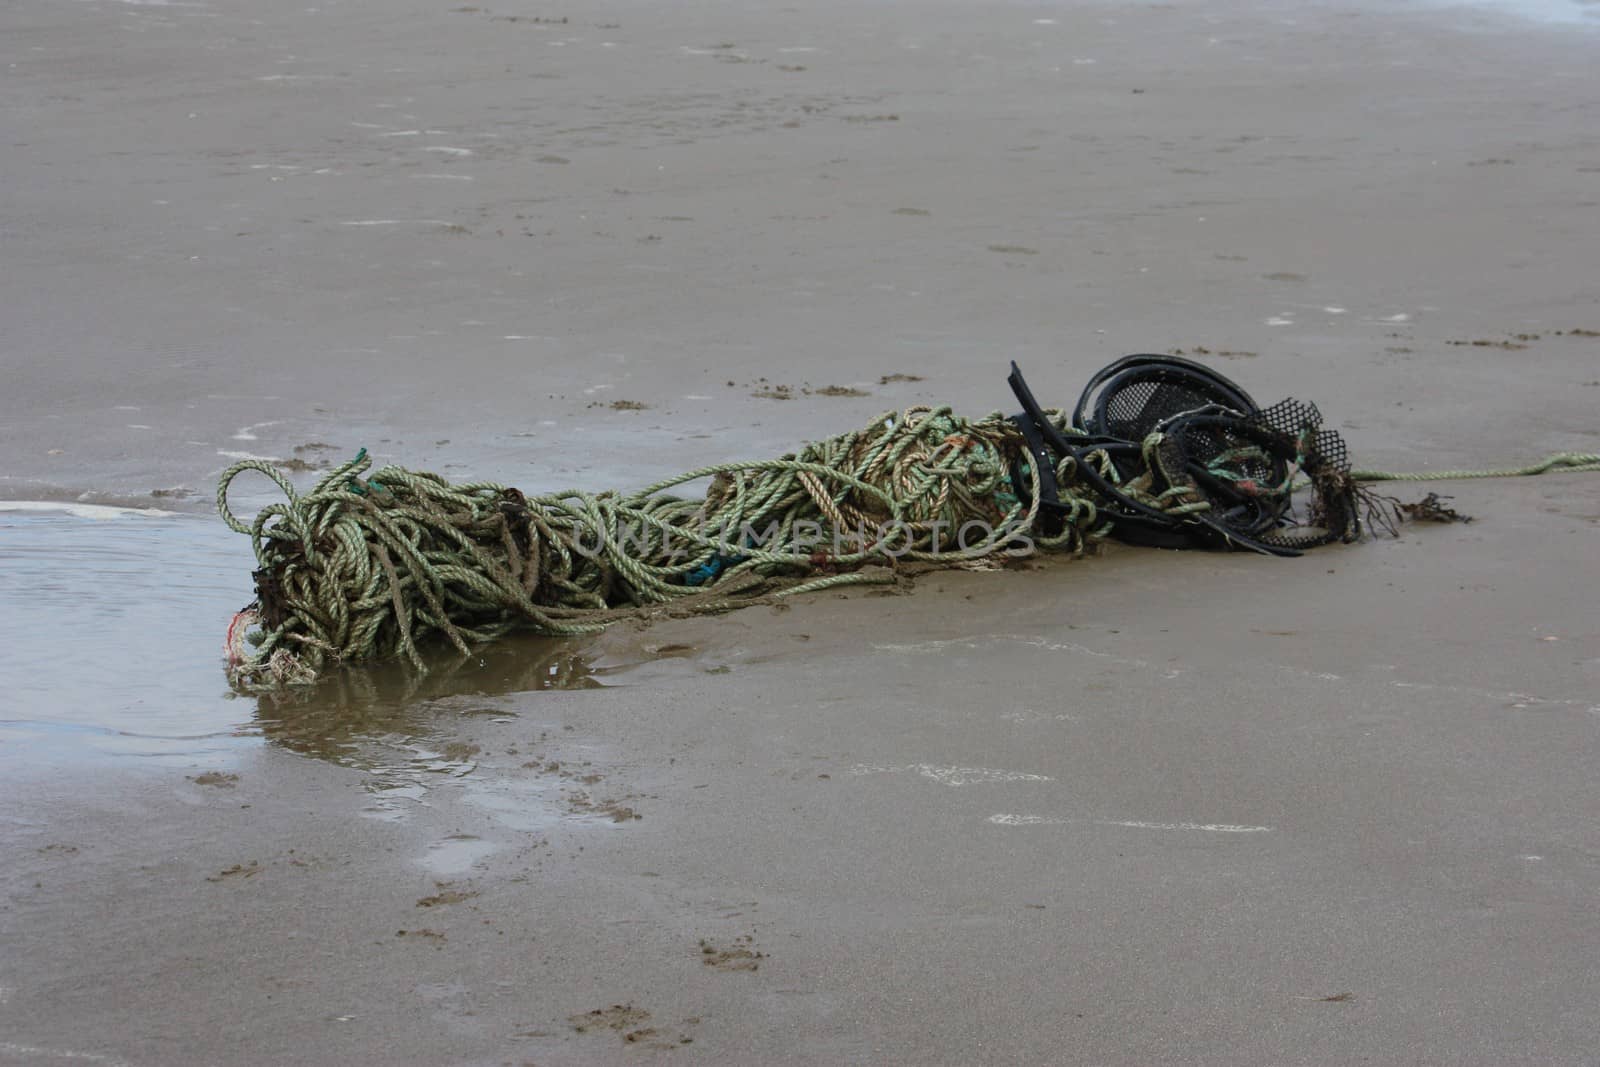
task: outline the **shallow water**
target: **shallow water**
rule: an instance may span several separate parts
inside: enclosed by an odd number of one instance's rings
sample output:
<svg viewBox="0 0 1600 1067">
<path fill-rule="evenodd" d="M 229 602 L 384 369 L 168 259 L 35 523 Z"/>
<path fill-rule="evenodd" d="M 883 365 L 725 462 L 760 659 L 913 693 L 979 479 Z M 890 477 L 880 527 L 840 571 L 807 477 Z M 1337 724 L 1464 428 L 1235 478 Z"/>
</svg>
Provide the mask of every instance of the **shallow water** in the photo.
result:
<svg viewBox="0 0 1600 1067">
<path fill-rule="evenodd" d="M 216 521 L 176 515 L 142 515 L 108 509 L 91 517 L 59 511 L 0 511 L 0 708 L 0 736 L 9 760 L 26 753 L 64 755 L 185 756 L 222 751 L 250 741 L 250 704 L 232 698 L 223 675 L 219 626 L 249 598 L 250 549 L 246 540 L 231 534 Z"/>
<path fill-rule="evenodd" d="M 1449 6 L 1468 6 L 1480 9 L 1501 11 L 1537 22 L 1570 25 L 1586 25 L 1600 27 L 1600 5 L 1593 0 L 1474 0 L 1470 4 L 1455 2 Z M 1434 0 L 1433 6 L 1439 6 L 1445 0 Z"/>
<path fill-rule="evenodd" d="M 447 649 L 436 650 L 426 676 L 398 663 L 342 672 L 313 687 L 279 695 L 246 696 L 231 692 L 224 675 L 223 636 L 231 615 L 250 599 L 253 559 L 248 538 L 232 533 L 213 517 L 0 503 L 0 716 L 0 761 L 135 758 L 191 762 L 200 755 L 222 762 L 242 748 L 269 743 L 309 756 L 362 766 L 391 762 L 397 750 L 430 765 L 450 758 L 430 742 L 442 724 L 462 716 L 507 714 L 498 702 L 481 698 L 534 690 L 592 688 L 620 681 L 638 665 L 601 658 L 590 643 L 529 637 L 504 640 L 464 659 Z"/>
</svg>

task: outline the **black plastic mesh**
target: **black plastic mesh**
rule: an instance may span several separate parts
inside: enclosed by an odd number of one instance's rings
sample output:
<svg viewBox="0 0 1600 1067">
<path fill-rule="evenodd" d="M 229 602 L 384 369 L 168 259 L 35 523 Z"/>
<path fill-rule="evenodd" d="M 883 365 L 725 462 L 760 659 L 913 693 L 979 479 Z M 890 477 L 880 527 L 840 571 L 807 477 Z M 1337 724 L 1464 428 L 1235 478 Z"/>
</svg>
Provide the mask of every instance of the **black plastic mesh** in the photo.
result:
<svg viewBox="0 0 1600 1067">
<path fill-rule="evenodd" d="M 1202 366 L 1178 360 L 1162 362 L 1134 362 L 1103 377 L 1097 376 L 1079 401 L 1078 413 L 1087 432 L 1138 442 L 1173 417 L 1205 407 L 1218 406 L 1246 414 L 1258 410 L 1252 400 L 1230 381 Z"/>
<path fill-rule="evenodd" d="M 1057 451 L 1078 458 L 1077 475 L 1097 493 L 1119 539 L 1168 547 L 1202 545 L 1249 548 L 1274 554 L 1296 554 L 1300 548 L 1359 536 L 1358 493 L 1350 477 L 1349 453 L 1339 433 L 1324 428 L 1316 405 L 1288 399 L 1263 410 L 1236 384 L 1210 367 L 1177 357 L 1141 354 L 1124 357 L 1098 372 L 1083 390 L 1070 420 L 1079 444 L 1057 443 Z M 1038 408 L 1013 365 L 1013 388 L 1038 421 Z M 1298 515 L 1292 507 L 1294 493 L 1309 486 L 1309 505 Z M 1152 456 L 1144 446 L 1155 432 L 1161 435 L 1158 455 Z"/>
<path fill-rule="evenodd" d="M 1315 405 L 1290 399 L 1249 415 L 1213 409 L 1182 415 L 1163 426 L 1162 464 L 1170 476 L 1190 478 L 1212 506 L 1201 522 L 1222 536 L 1244 538 L 1272 548 L 1295 550 L 1351 537 L 1358 528 L 1348 481 L 1349 454 L 1340 434 L 1321 428 L 1321 416 Z M 1302 476 L 1310 481 L 1311 505 L 1304 519 L 1293 516 L 1291 476 Z"/>
<path fill-rule="evenodd" d="M 1208 412 L 1179 417 L 1163 427 L 1162 468 L 1174 482 L 1190 481 L 1212 505 L 1207 522 L 1234 534 L 1258 539 L 1275 528 L 1288 508 L 1289 498 L 1286 488 L 1294 458 L 1292 438 L 1256 424 L 1251 417 L 1211 408 Z"/>
<path fill-rule="evenodd" d="M 1085 432 L 1136 444 L 1183 414 L 1220 407 L 1236 413 L 1253 413 L 1258 409 L 1252 399 L 1230 381 L 1202 366 L 1178 359 L 1156 361 L 1159 357 L 1129 357 L 1096 376 L 1080 399 L 1077 412 Z M 1144 465 L 1136 450 L 1116 452 L 1113 462 L 1123 480 L 1137 477 Z"/>
<path fill-rule="evenodd" d="M 1312 452 L 1323 464 L 1341 472 L 1348 472 L 1350 468 L 1348 448 L 1338 431 L 1321 428 L 1322 416 L 1315 404 L 1289 398 L 1256 413 L 1252 419 L 1276 431 L 1298 437 L 1308 429 L 1312 434 Z"/>
<path fill-rule="evenodd" d="M 1216 403 L 1216 398 L 1193 383 L 1143 377 L 1103 393 L 1097 406 L 1095 422 L 1102 428 L 1095 431 L 1126 440 L 1140 441 L 1160 425 L 1177 415 Z"/>
</svg>

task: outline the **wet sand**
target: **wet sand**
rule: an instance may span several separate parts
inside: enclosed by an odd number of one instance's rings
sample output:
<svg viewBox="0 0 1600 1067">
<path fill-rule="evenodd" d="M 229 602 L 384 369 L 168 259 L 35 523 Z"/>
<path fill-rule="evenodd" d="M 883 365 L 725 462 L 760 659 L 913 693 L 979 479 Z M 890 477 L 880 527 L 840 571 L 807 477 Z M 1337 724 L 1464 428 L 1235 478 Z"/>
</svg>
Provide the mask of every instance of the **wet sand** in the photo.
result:
<svg viewBox="0 0 1600 1067">
<path fill-rule="evenodd" d="M 0 1063 L 1085 1063 L 1583 1063 L 1598 1042 L 1600 634 L 1594 620 L 1600 477 L 1573 475 L 1449 486 L 1473 521 L 1290 560 L 1109 548 L 1098 559 L 920 578 L 906 595 L 850 594 L 566 642 L 513 641 L 417 681 L 392 668 L 355 673 L 301 701 L 229 696 L 217 655 L 228 612 L 249 597 L 249 547 L 205 513 L 217 472 L 239 455 L 313 468 L 367 447 L 385 461 L 541 488 L 635 486 L 708 461 L 767 455 L 913 402 L 1006 409 L 1005 362 L 1018 359 L 1041 395 L 1065 404 L 1094 370 L 1122 352 L 1183 349 L 1270 401 L 1289 393 L 1316 401 L 1365 467 L 1472 468 L 1597 447 L 1600 309 L 1593 285 L 1600 189 L 1593 32 L 1479 11 L 1288 5 L 612 4 L 602 9 L 360 3 L 305 5 L 21 0 L 2 11 L 0 499 L 160 507 L 168 517 L 0 513 Z"/>
</svg>

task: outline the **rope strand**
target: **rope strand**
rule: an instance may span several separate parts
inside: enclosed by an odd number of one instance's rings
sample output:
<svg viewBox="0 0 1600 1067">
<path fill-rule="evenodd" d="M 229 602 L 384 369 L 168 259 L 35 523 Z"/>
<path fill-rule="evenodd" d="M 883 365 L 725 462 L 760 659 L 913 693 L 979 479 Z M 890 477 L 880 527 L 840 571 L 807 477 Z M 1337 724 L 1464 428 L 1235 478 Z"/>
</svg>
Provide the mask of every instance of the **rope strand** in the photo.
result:
<svg viewBox="0 0 1600 1067">
<path fill-rule="evenodd" d="M 1395 481 L 1416 482 L 1530 476 L 1559 471 L 1600 471 L 1600 454 L 1564 452 L 1552 454 L 1535 463 L 1518 468 L 1474 470 L 1451 470 L 1431 472 L 1388 472 L 1373 470 L 1355 470 L 1350 473 L 1357 482 Z"/>
</svg>

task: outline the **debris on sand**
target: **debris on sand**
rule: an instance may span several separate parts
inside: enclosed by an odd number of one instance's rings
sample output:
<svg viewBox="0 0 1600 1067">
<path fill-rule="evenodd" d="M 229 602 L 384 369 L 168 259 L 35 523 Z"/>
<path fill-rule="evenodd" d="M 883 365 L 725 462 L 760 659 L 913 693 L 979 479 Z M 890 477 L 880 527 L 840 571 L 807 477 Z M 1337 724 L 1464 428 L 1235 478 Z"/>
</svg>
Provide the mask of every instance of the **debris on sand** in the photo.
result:
<svg viewBox="0 0 1600 1067">
<path fill-rule="evenodd" d="M 455 888 L 454 883 L 446 882 L 439 882 L 435 884 L 439 892 L 419 899 L 416 903 L 416 907 L 423 908 L 429 908 L 460 903 L 478 896 L 477 890 Z"/>
<path fill-rule="evenodd" d="M 245 864 L 236 864 L 219 872 L 217 875 L 208 877 L 205 881 L 219 883 L 230 878 L 246 879 L 259 873 L 263 869 L 257 860 L 252 860 Z"/>
<path fill-rule="evenodd" d="M 732 947 L 721 950 L 704 938 L 699 942 L 703 965 L 725 971 L 757 971 L 765 954 L 755 949 L 752 936 L 746 935 L 736 939 Z"/>
<path fill-rule="evenodd" d="M 596 1031 L 609 1030 L 621 1033 L 636 1031 L 652 1017 L 649 1012 L 629 1004 L 615 1004 L 610 1007 L 572 1015 L 568 1017 L 568 1021 L 576 1032 L 581 1034 Z"/>
<path fill-rule="evenodd" d="M 190 777 L 190 781 L 197 785 L 209 786 L 232 789 L 238 781 L 238 775 L 230 773 L 212 771 Z"/>
<path fill-rule="evenodd" d="M 1402 503 L 1397 506 L 1413 522 L 1431 522 L 1444 524 L 1457 523 L 1467 524 L 1472 522 L 1474 518 L 1445 505 L 1443 502 L 1454 498 L 1430 492 L 1422 499 L 1413 503 Z"/>
</svg>

